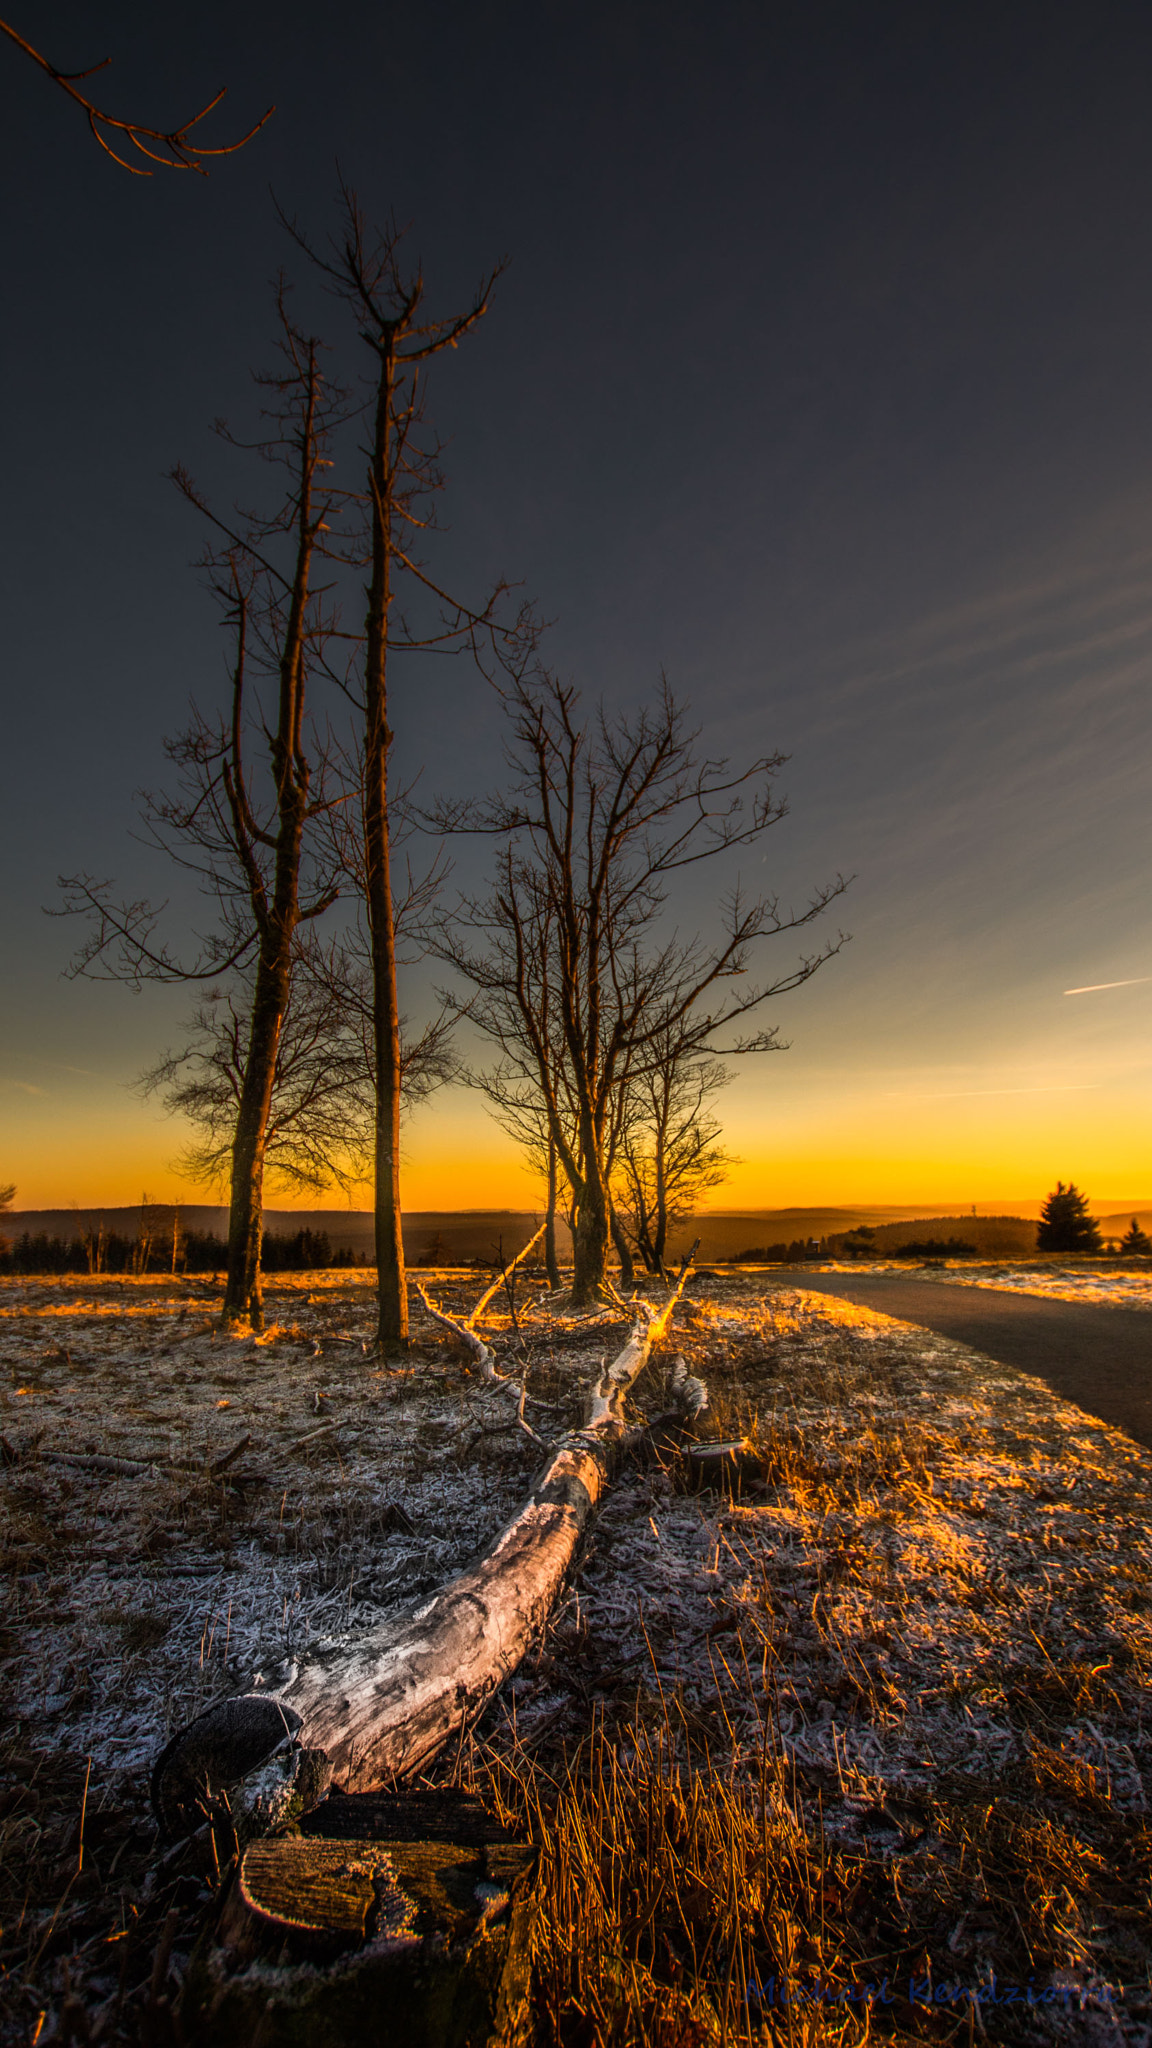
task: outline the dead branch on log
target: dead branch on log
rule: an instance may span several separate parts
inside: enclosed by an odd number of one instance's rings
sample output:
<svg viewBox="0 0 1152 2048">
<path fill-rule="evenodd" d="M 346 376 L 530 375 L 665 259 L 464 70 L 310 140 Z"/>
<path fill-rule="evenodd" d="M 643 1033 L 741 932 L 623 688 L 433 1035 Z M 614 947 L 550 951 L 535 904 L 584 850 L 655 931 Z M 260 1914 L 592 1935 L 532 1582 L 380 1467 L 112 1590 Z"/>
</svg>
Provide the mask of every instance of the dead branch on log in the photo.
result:
<svg viewBox="0 0 1152 2048">
<path fill-rule="evenodd" d="M 261 1810 L 286 1814 L 293 1800 L 292 1757 L 305 1758 L 312 1784 L 332 1778 L 350 1792 L 367 1791 L 413 1775 L 479 1714 L 497 1688 L 515 1670 L 555 1602 L 588 1522 L 610 1481 L 612 1448 L 624 1437 L 624 1400 L 667 1328 L 688 1274 L 687 1260 L 676 1287 L 658 1314 L 647 1302 L 621 1353 L 590 1390 L 588 1423 L 559 1441 L 529 1496 L 484 1558 L 399 1624 L 386 1622 L 351 1645 L 337 1645 L 319 1653 L 292 1674 L 274 1696 L 296 1728 L 295 1743 L 284 1764 L 274 1758 L 256 1777 L 281 1772 L 283 1797 L 261 1783 Z M 193 1752 L 203 1798 L 224 1781 L 211 1764 L 208 1731 L 195 1721 L 165 1753 L 166 1773 L 187 1776 L 182 1759 Z M 153 1790 L 158 1806 L 165 1807 L 165 1771 L 158 1768 Z"/>
<path fill-rule="evenodd" d="M 435 1306 L 421 1283 L 416 1283 L 416 1290 L 425 1308 L 432 1319 L 455 1335 L 467 1350 L 470 1357 L 479 1367 L 485 1379 L 503 1382 L 503 1376 L 496 1372 L 493 1353 L 467 1322 L 462 1322 L 448 1315 Z"/>
<path fill-rule="evenodd" d="M 480 1315 L 500 1286 L 506 1284 L 510 1275 L 543 1235 L 546 1225 L 542 1225 L 509 1264 L 502 1267 L 500 1275 L 484 1293 L 465 1321 L 461 1322 L 447 1315 L 432 1303 L 422 1284 L 417 1283 L 417 1292 L 426 1310 L 434 1320 L 457 1336 L 479 1368 L 485 1380 L 506 1388 L 509 1392 L 518 1396 L 517 1420 L 522 1429 L 537 1443 L 543 1441 L 525 1419 L 526 1371 L 518 1383 L 512 1376 L 501 1375 L 496 1369 L 494 1353 L 477 1334 L 476 1326 Z"/>
<path fill-rule="evenodd" d="M 446 1315 L 432 1303 L 422 1285 L 417 1283 L 417 1292 L 427 1311 L 434 1320 L 450 1331 L 462 1342 L 486 1381 L 518 1398 L 517 1422 L 537 1444 L 543 1441 L 524 1418 L 526 1372 L 520 1381 L 496 1371 L 493 1352 L 483 1342 L 472 1327 L 479 1309 L 496 1289 L 492 1288 L 465 1323 Z"/>
<path fill-rule="evenodd" d="M 501 1286 L 505 1284 L 516 1268 L 527 1256 L 544 1234 L 547 1226 L 545 1221 L 530 1239 L 507 1265 L 502 1264 L 500 1274 L 482 1296 L 467 1319 L 469 1327 L 474 1329 L 483 1311 Z"/>
</svg>

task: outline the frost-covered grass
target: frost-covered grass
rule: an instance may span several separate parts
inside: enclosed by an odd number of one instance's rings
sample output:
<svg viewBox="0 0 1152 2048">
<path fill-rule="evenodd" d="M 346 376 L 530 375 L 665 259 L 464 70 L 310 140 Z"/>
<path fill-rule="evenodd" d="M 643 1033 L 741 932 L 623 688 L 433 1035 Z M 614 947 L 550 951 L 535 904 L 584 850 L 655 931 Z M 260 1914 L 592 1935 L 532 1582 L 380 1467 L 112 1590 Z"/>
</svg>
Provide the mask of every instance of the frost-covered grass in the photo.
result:
<svg viewBox="0 0 1152 2048">
<path fill-rule="evenodd" d="M 878 1259 L 861 1262 L 823 1261 L 813 1269 L 849 1273 L 862 1277 L 877 1273 L 1030 1294 L 1045 1298 L 1135 1308 L 1152 1308 L 1152 1261 L 1143 1258 L 1126 1265 L 1113 1260 L 1091 1261 L 1079 1257 L 1064 1264 L 1054 1260 L 1000 1262 L 936 1259 L 922 1263 Z"/>
<path fill-rule="evenodd" d="M 666 1347 L 637 1386 L 636 1421 L 659 1410 L 677 1352 L 710 1384 L 716 1426 L 757 1449 L 763 1480 L 739 1499 L 689 1493 L 677 1457 L 641 1440 L 624 1463 L 548 1636 L 502 1692 L 456 1769 L 484 1784 L 544 1834 L 537 2014 L 541 2041 L 698 2048 L 711 2039 L 940 2039 L 1149 2040 L 1152 1459 L 1031 1379 L 868 1311 L 751 1276 L 697 1282 Z M 217 1334 L 199 1282 L 13 1282 L 0 1297 L 5 1452 L 0 1530 L 16 1592 L 6 1615 L 0 1893 L 12 2042 L 59 2021 L 69 1994 L 106 2018 L 105 2039 L 133 2039 L 169 1891 L 147 1875 L 155 1856 L 144 1800 L 144 1769 L 173 1721 L 307 1648 L 410 1605 L 491 1541 L 541 1459 L 506 1397 L 468 1372 L 444 1333 L 421 1321 L 411 1366 L 389 1372 L 365 1353 L 371 1305 L 362 1281 L 304 1278 L 269 1288 L 270 1329 L 258 1343 Z M 546 1439 L 578 1419 L 584 1382 L 626 1332 L 620 1314 L 569 1320 L 551 1313 L 538 1306 L 485 1324 L 509 1366 L 528 1360 L 528 1418 Z M 470 1279 L 436 1276 L 433 1293 L 459 1310 L 480 1290 Z M 138 1472 L 61 1463 L 60 1453 L 139 1459 Z M 994 2009 L 966 1995 L 994 1977 L 1022 1995 Z M 768 1998 L 772 1978 L 805 1995 L 790 2011 Z M 176 1900 L 191 1936 L 196 1886 Z M 253 1441 L 221 1472 L 211 1470 L 247 1433 Z"/>
</svg>

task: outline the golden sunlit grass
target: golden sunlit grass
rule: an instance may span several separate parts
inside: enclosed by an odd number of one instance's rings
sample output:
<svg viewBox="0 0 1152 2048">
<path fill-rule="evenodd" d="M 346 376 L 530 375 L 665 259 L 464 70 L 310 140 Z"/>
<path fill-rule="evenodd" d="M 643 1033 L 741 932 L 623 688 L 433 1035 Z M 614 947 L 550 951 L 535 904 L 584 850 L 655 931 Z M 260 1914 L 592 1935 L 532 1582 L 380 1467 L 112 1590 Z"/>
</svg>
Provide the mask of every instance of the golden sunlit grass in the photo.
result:
<svg viewBox="0 0 1152 2048">
<path fill-rule="evenodd" d="M 1152 1494 L 1146 1455 L 1030 1380 L 848 1303 L 773 1291 L 751 1277 L 706 1283 L 679 1315 L 671 1348 L 639 1393 L 652 1411 L 676 1351 L 709 1383 L 717 1428 L 747 1438 L 761 1477 L 741 1498 L 691 1494 L 677 1464 L 636 1450 L 598 1516 L 569 1600 L 454 1768 L 541 1840 L 535 2007 L 540 2048 L 691 2048 L 764 2039 L 805 2048 L 877 2039 L 1142 2041 L 1152 2015 L 1148 1981 Z M 145 1883 L 154 1853 L 143 1801 L 145 1768 L 170 1719 L 244 1681 L 253 1661 L 408 1604 L 484 1544 L 529 1481 L 539 1453 L 437 1337 L 406 1373 L 384 1374 L 362 1352 L 370 1304 L 358 1276 L 320 1289 L 308 1280 L 270 1288 L 268 1343 L 240 1345 L 213 1334 L 203 1299 L 181 1283 L 26 1283 L 0 1338 L 2 1426 L 14 1456 L 4 1473 L 0 1541 L 14 1593 L 4 1618 L 9 1736 L 0 1756 L 0 1905 L 13 2043 L 63 2020 L 70 1996 L 109 2042 L 138 2038 L 167 1912 L 178 1906 L 172 1968 L 179 1969 L 203 1902 Z M 616 1325 L 557 1323 L 541 1305 L 492 1324 L 528 1355 L 536 1425 L 554 1435 Z M 59 1447 L 137 1458 L 139 1471 L 103 1474 L 51 1461 Z M 1022 1988 L 1021 2011 L 971 2002 L 990 1977 Z M 222 1479 L 210 1467 L 246 1430 L 253 1443 Z"/>
<path fill-rule="evenodd" d="M 585 1579 L 575 1624 L 560 1617 L 552 1661 L 581 1695 L 576 1714 L 538 1736 L 529 1683 L 468 1767 L 544 1840 L 538 1974 L 545 2038 L 567 2048 L 665 2048 L 724 2040 L 1039 2039 L 1143 2039 L 1150 2012 L 1147 1929 L 1152 1923 L 1148 1716 L 1152 1662 L 1147 1575 L 1152 1497 L 1146 1458 L 1040 1386 L 840 1302 L 782 1301 L 741 1324 L 726 1301 L 689 1308 L 684 1348 L 713 1385 L 721 1429 L 746 1432 L 766 1477 L 754 1496 L 705 1513 L 715 1585 L 704 1641 L 693 1649 L 679 1586 L 662 1614 L 657 1571 L 627 1539 L 619 1495 L 602 1518 L 621 1582 L 635 1586 L 633 1628 Z M 694 1502 L 648 1494 L 653 1526 L 670 1538 Z M 987 2005 L 991 1983 L 1013 1988 L 1006 2005 Z M 639 1670 L 629 1655 L 638 1626 L 645 1654 Z"/>
<path fill-rule="evenodd" d="M 864 1943 L 844 1927 L 844 1874 L 813 1856 L 795 1794 L 778 1756 L 762 1755 L 754 1772 L 737 1776 L 719 1770 L 674 1705 L 664 1713 L 612 1730 L 598 1723 L 556 1779 L 523 1759 L 473 1760 L 470 1781 L 496 1804 L 510 1824 L 528 1829 L 542 1844 L 536 1953 L 539 2037 L 570 2045 L 612 2042 L 623 2048 L 696 2048 L 696 2044 L 761 2039 L 765 2021 L 781 2017 L 777 1999 L 785 1978 L 794 1985 L 865 1982 Z M 800 2045 L 865 2039 L 869 2031 L 865 1995 L 856 2009 L 797 2004 L 785 2026 L 786 2038 Z"/>
</svg>

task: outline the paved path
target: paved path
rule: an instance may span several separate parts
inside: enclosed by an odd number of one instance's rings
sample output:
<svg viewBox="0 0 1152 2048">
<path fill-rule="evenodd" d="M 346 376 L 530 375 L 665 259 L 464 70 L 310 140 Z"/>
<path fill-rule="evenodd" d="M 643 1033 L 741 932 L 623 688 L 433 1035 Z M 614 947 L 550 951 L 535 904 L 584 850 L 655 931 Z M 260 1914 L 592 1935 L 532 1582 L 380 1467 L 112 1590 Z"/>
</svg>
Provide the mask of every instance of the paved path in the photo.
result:
<svg viewBox="0 0 1152 2048">
<path fill-rule="evenodd" d="M 993 1359 L 1043 1378 L 1057 1393 L 1152 1449 L 1152 1311 L 1070 1303 L 1007 1291 L 945 1284 L 890 1275 L 857 1276 L 798 1268 L 774 1273 L 783 1284 L 835 1295 L 942 1334 Z"/>
</svg>

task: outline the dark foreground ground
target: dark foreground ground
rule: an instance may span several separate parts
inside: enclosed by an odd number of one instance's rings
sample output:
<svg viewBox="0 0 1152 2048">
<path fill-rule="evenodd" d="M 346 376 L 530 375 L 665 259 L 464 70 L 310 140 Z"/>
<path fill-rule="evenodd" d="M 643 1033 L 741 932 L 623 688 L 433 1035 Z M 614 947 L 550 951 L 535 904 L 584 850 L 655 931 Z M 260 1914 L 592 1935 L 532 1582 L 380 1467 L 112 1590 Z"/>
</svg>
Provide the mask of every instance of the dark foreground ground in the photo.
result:
<svg viewBox="0 0 1152 2048">
<path fill-rule="evenodd" d="M 807 1273 L 797 1288 L 776 1272 L 698 1276 L 634 1394 L 637 1431 L 546 1632 L 436 1776 L 477 1790 L 541 1847 L 532 2018 L 537 2048 L 830 2048 L 988 2041 L 1018 2048 L 1150 2048 L 1152 1456 L 1032 1375 L 840 1297 L 829 1283 L 879 1290 L 880 1279 Z M 0 2045 L 180 2048 L 180 2000 L 196 1942 L 218 1908 L 221 1882 L 166 1856 L 148 1809 L 148 1772 L 161 1743 L 197 1709 L 407 1613 L 492 1543 L 539 1471 L 543 1446 L 582 1418 L 586 1387 L 629 1332 L 619 1307 L 575 1317 L 531 1275 L 515 1308 L 495 1300 L 483 1320 L 503 1372 L 526 1378 L 527 1436 L 514 1403 L 413 1300 L 416 1347 L 403 1367 L 377 1360 L 366 1275 L 272 1276 L 261 1338 L 222 1333 L 210 1283 L 185 1277 L 15 1279 L 0 1285 L 0 1549 L 9 1592 L 0 1625 Z M 641 1426 L 665 1411 L 678 1356 L 709 1386 L 715 1428 L 751 1453 L 745 1491 L 708 1493 Z M 424 1276 L 442 1309 L 470 1312 L 481 1278 L 447 1271 Z M 1084 1317 L 1091 1331 L 1140 1318 L 1098 1309 Z M 954 1290 L 932 1281 L 927 1319 Z"/>
</svg>

